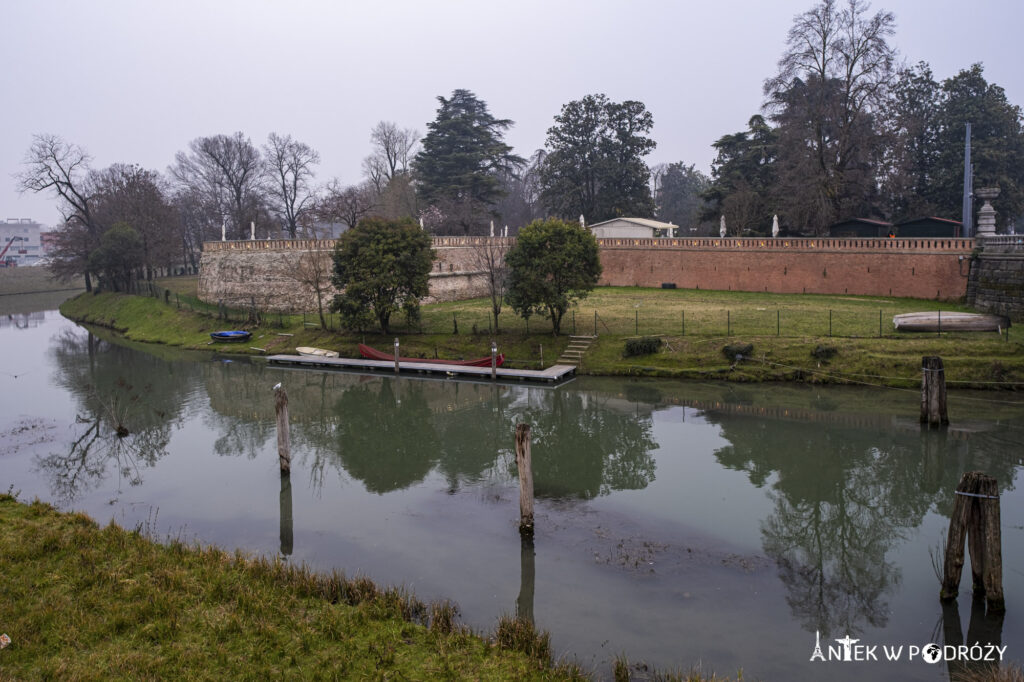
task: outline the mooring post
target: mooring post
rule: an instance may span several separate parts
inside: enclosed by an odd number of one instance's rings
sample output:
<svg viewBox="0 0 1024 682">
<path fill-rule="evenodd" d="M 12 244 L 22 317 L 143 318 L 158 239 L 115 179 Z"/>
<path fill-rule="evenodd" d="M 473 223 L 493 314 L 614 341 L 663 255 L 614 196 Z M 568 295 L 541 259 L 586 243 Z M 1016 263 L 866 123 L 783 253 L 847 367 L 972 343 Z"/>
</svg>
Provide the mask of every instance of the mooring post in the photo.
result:
<svg viewBox="0 0 1024 682">
<path fill-rule="evenodd" d="M 924 356 L 922 360 L 922 378 L 920 423 L 932 426 L 945 425 L 949 424 L 946 399 L 946 385 L 942 358 L 935 356 Z"/>
<path fill-rule="evenodd" d="M 277 422 L 277 439 L 280 469 L 283 476 L 290 474 L 290 443 L 288 401 L 287 393 L 280 382 L 274 386 L 275 407 Z"/>
<path fill-rule="evenodd" d="M 540 344 L 539 353 L 540 351 L 540 366 L 542 370 L 544 367 L 543 350 L 543 346 L 544 345 Z"/>
<path fill-rule="evenodd" d="M 492 381 L 496 380 L 496 372 L 497 362 L 496 364 L 497 350 L 496 341 L 492 340 L 491 353 L 491 375 Z"/>
<path fill-rule="evenodd" d="M 962 477 L 956 489 L 953 511 L 951 515 L 944 561 L 944 572 L 940 598 L 945 601 L 955 599 L 957 595 L 964 561 L 964 541 L 966 536 L 972 566 L 973 592 L 976 599 L 984 597 L 988 610 L 994 613 L 1006 611 L 1002 585 L 1001 538 L 998 486 L 995 479 L 980 472 L 966 472 Z"/>
<path fill-rule="evenodd" d="M 395 336 L 394 343 L 394 370 L 396 375 L 400 373 L 399 350 L 399 339 Z"/>
<path fill-rule="evenodd" d="M 515 444 L 516 460 L 520 485 L 520 522 L 519 529 L 521 534 L 532 535 L 534 526 L 534 515 L 533 508 L 534 496 L 532 474 L 530 431 L 530 425 L 525 423 L 517 423 L 515 433 Z"/>
<path fill-rule="evenodd" d="M 290 556 L 293 551 L 294 540 L 293 531 L 293 511 L 290 475 L 282 471 L 280 479 L 281 484 L 279 500 L 280 516 L 280 553 L 284 556 Z"/>
</svg>

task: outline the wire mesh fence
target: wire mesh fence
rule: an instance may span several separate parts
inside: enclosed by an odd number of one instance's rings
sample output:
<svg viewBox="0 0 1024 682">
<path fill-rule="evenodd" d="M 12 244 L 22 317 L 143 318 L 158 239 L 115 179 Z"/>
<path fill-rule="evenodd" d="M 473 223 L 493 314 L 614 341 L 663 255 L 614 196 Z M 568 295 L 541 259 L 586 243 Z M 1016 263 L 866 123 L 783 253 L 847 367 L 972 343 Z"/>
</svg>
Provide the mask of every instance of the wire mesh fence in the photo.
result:
<svg viewBox="0 0 1024 682">
<path fill-rule="evenodd" d="M 865 338 L 922 338 L 922 333 L 896 332 L 893 323 L 893 315 L 907 310 L 875 309 L 865 306 L 850 308 L 759 306 L 716 307 L 702 306 L 636 306 L 629 310 L 619 307 L 612 310 L 581 305 L 566 311 L 560 322 L 559 333 L 565 335 L 596 336 L 605 335 L 630 336 L 715 337 L 746 336 Z M 412 320 L 397 312 L 390 318 L 390 332 L 397 334 L 464 335 L 496 336 L 500 334 L 535 335 L 553 334 L 554 326 L 552 319 L 538 315 L 522 318 L 506 307 L 497 317 L 486 302 L 466 302 L 454 309 L 445 304 L 420 307 L 420 315 Z M 338 314 L 325 309 L 322 318 L 316 311 L 285 313 L 268 309 L 253 296 L 248 306 L 204 302 L 193 296 L 173 291 L 153 282 L 140 281 L 133 284 L 132 293 L 155 298 L 169 305 L 226 322 L 285 328 L 298 326 L 346 332 L 346 327 Z M 1009 340 L 1009 329 L 1002 329 L 996 332 L 930 332 L 942 336 L 958 335 L 976 339 L 999 337 Z M 368 333 L 380 331 L 375 320 L 347 330 Z"/>
</svg>

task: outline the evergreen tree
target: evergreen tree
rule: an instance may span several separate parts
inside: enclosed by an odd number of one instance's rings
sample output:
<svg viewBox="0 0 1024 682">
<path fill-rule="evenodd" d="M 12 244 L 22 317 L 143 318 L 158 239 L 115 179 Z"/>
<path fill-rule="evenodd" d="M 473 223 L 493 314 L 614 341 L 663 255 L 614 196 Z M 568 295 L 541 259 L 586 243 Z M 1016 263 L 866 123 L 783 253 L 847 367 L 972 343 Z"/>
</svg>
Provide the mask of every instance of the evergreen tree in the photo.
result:
<svg viewBox="0 0 1024 682">
<path fill-rule="evenodd" d="M 717 222 L 719 216 L 724 215 L 734 234 L 743 230 L 750 230 L 766 235 L 771 228 L 772 216 L 775 211 L 773 195 L 776 168 L 775 163 L 778 133 L 758 114 L 748 121 L 748 130 L 723 136 L 713 144 L 718 154 L 712 164 L 712 183 L 702 196 L 706 203 L 701 214 L 701 220 Z"/>
<path fill-rule="evenodd" d="M 547 131 L 547 154 L 541 169 L 542 196 L 545 204 L 554 214 L 572 221 L 582 214 L 590 224 L 622 215 L 648 217 L 653 216 L 654 206 L 649 185 L 650 172 L 642 158 L 655 148 L 656 143 L 646 135 L 653 126 L 653 118 L 641 101 L 612 102 L 602 93 L 564 104 L 555 125 Z"/>
<path fill-rule="evenodd" d="M 457 222 L 462 229 L 469 230 L 486 215 L 503 195 L 499 173 L 508 172 L 524 163 L 502 139 L 504 133 L 512 124 L 511 120 L 494 118 L 489 112 L 486 104 L 468 90 L 456 89 L 450 98 L 438 97 L 440 104 L 435 120 L 427 124 L 428 131 L 413 162 L 420 196 L 426 203 L 441 207 L 442 213 L 458 216 Z"/>
<path fill-rule="evenodd" d="M 942 83 L 942 103 L 938 116 L 938 131 L 935 141 L 935 166 L 930 178 L 933 189 L 933 200 L 940 217 L 959 219 L 962 211 L 963 159 L 966 122 L 972 124 L 972 161 L 974 168 L 974 187 L 998 186 L 1001 192 L 996 204 L 1001 225 L 1024 214 L 1024 118 L 1020 107 L 1009 103 L 1002 87 L 985 81 L 982 64 L 976 64 Z"/>
<path fill-rule="evenodd" d="M 694 165 L 686 166 L 681 161 L 657 169 L 658 180 L 654 197 L 657 205 L 656 216 L 659 220 L 676 224 L 681 228 L 680 236 L 688 234 L 699 226 L 701 213 L 705 203 L 701 195 L 710 188 L 710 179 L 705 175 L 696 169 Z"/>
</svg>

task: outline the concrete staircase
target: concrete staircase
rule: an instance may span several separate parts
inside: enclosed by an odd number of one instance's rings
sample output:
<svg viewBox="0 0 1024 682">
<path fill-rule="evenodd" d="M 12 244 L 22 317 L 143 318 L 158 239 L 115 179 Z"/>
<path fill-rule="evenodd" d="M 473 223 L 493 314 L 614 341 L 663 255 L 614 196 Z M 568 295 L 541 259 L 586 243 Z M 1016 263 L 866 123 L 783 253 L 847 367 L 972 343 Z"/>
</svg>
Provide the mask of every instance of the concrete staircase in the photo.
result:
<svg viewBox="0 0 1024 682">
<path fill-rule="evenodd" d="M 583 356 L 590 346 L 596 337 L 592 336 L 570 336 L 570 341 L 568 346 L 556 363 L 560 365 L 570 365 L 579 367 L 582 362 Z"/>
</svg>

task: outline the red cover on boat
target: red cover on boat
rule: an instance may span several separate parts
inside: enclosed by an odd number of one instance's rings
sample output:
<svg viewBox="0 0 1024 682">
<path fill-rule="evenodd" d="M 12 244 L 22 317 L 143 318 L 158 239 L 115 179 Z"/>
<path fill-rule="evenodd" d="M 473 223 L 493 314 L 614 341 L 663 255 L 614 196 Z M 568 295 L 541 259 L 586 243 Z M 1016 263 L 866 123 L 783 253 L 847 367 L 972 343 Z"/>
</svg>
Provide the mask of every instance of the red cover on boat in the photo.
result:
<svg viewBox="0 0 1024 682">
<path fill-rule="evenodd" d="M 411 362 L 452 365 L 461 366 L 490 367 L 491 363 L 491 358 L 487 357 L 471 360 L 455 360 L 412 358 L 399 356 L 399 362 Z M 358 348 L 362 356 L 367 359 L 394 362 L 394 355 L 382 352 L 375 349 L 364 344 L 358 344 Z M 502 366 L 505 354 L 498 354 L 496 357 L 496 366 Z"/>
</svg>

